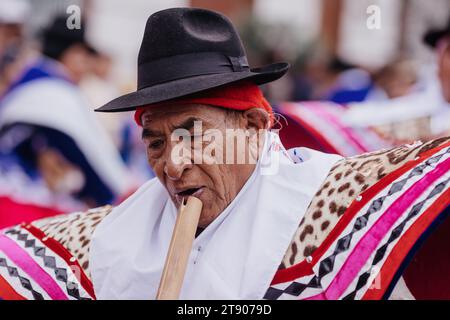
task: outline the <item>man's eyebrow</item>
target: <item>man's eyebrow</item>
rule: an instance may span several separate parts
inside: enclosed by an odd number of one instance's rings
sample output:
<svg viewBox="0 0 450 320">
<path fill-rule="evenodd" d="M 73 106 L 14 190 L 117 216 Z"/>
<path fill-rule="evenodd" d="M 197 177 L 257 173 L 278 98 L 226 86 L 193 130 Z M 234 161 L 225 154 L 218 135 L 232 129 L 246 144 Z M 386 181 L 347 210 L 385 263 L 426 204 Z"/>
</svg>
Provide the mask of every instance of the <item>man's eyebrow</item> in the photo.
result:
<svg viewBox="0 0 450 320">
<path fill-rule="evenodd" d="M 184 121 L 180 124 L 175 126 L 173 130 L 180 129 L 190 130 L 194 127 L 195 121 L 202 121 L 197 118 L 193 117 L 191 117 Z M 144 128 L 142 131 L 142 139 L 154 137 L 163 136 L 163 133 L 149 129 Z"/>
<path fill-rule="evenodd" d="M 184 129 L 189 131 L 190 130 L 193 128 L 196 121 L 201 121 L 200 119 L 193 117 L 191 117 L 189 118 L 181 123 L 182 124 L 176 125 L 174 129 Z"/>
<path fill-rule="evenodd" d="M 142 131 L 142 139 L 153 137 L 161 136 L 163 135 L 159 132 L 144 128 Z"/>
</svg>

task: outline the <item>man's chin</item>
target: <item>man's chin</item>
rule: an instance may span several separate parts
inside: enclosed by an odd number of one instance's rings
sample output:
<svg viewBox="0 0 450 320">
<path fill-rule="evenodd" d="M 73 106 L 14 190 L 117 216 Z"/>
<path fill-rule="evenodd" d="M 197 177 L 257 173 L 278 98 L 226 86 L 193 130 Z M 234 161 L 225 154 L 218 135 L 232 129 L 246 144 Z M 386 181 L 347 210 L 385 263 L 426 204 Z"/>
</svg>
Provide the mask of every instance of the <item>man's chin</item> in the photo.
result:
<svg viewBox="0 0 450 320">
<path fill-rule="evenodd" d="M 207 227 L 209 225 L 221 214 L 223 210 L 219 210 L 218 208 L 212 208 L 208 205 L 212 204 L 211 200 L 206 200 L 208 201 L 203 202 L 203 206 L 202 213 L 201 213 L 198 226 L 203 229 Z"/>
<path fill-rule="evenodd" d="M 198 227 L 204 229 L 209 225 L 216 219 L 219 214 L 215 214 L 208 212 L 202 212 L 202 213 L 199 220 Z"/>
</svg>

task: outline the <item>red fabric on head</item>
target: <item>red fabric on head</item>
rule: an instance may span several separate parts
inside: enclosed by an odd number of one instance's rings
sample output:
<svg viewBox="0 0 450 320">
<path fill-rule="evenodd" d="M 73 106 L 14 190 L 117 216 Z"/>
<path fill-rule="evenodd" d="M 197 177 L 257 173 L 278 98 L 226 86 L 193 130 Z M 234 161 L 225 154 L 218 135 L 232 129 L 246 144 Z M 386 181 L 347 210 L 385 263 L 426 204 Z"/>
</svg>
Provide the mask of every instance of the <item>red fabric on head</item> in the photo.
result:
<svg viewBox="0 0 450 320">
<path fill-rule="evenodd" d="M 165 102 L 152 104 L 137 108 L 134 116 L 136 123 L 140 126 L 142 126 L 142 122 L 141 118 L 143 113 L 150 108 L 157 106 L 165 106 L 179 104 L 203 104 L 241 111 L 253 108 L 260 108 L 265 110 L 269 113 L 271 126 L 273 123 L 273 112 L 272 108 L 268 102 L 264 97 L 261 91 L 257 85 L 250 82 L 246 81 L 227 85 L 211 89 L 198 93 L 184 97 L 170 100 Z"/>
</svg>

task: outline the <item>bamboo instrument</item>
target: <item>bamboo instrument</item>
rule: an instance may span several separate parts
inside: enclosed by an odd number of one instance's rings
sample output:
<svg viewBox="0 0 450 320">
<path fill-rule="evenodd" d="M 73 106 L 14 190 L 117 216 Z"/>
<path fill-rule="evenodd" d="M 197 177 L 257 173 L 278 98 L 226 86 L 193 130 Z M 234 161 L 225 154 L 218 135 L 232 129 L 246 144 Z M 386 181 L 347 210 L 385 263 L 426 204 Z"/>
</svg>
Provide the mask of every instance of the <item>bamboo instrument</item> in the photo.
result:
<svg viewBox="0 0 450 320">
<path fill-rule="evenodd" d="M 191 196 L 186 200 L 184 199 L 179 211 L 174 228 L 161 279 L 156 299 L 159 300 L 177 300 L 179 297 L 185 274 L 196 231 L 203 203 L 197 198 Z"/>
</svg>

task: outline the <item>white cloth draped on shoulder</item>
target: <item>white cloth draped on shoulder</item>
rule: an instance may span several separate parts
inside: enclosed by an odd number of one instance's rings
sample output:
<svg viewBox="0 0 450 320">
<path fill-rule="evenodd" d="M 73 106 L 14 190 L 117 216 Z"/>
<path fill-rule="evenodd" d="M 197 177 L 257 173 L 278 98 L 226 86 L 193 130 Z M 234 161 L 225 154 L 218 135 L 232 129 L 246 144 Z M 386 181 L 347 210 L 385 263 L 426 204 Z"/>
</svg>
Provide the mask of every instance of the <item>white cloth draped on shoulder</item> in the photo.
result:
<svg viewBox="0 0 450 320">
<path fill-rule="evenodd" d="M 185 299 L 261 299 L 268 287 L 310 202 L 332 167 L 341 157 L 303 148 L 297 148 L 286 151 L 276 133 L 268 132 L 262 154 L 251 176 L 232 202 L 194 241 L 180 298 Z M 177 213 L 177 210 L 163 185 L 156 179 L 152 179 L 135 192 L 132 196 L 116 208 L 99 224 L 94 233 L 90 250 L 90 268 L 97 299 L 155 299 Z M 266 167 L 277 168 L 271 172 Z"/>
</svg>

